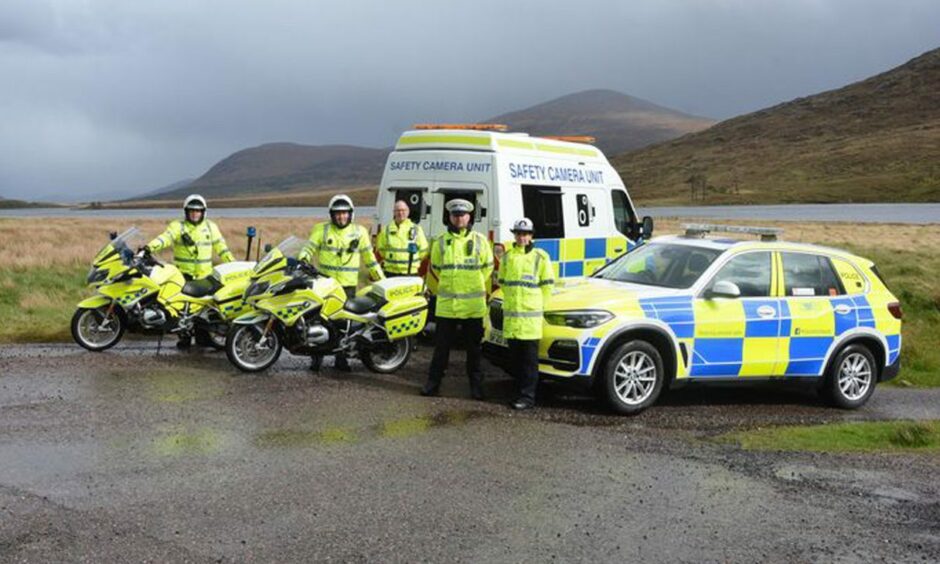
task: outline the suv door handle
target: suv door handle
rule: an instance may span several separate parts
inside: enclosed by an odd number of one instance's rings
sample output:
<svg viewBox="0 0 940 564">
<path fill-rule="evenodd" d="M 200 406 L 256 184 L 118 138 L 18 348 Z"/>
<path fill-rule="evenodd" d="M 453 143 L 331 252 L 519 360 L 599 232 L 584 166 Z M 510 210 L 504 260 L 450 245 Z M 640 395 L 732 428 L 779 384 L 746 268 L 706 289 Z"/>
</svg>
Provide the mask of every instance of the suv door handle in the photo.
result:
<svg viewBox="0 0 940 564">
<path fill-rule="evenodd" d="M 848 305 L 844 304 L 840 304 L 834 307 L 835 314 L 836 313 L 841 315 L 845 315 L 851 312 L 851 308 Z"/>
<path fill-rule="evenodd" d="M 757 311 L 758 316 L 762 318 L 768 318 L 772 317 L 776 314 L 776 310 L 774 307 L 767 305 L 763 305 L 758 308 Z"/>
</svg>

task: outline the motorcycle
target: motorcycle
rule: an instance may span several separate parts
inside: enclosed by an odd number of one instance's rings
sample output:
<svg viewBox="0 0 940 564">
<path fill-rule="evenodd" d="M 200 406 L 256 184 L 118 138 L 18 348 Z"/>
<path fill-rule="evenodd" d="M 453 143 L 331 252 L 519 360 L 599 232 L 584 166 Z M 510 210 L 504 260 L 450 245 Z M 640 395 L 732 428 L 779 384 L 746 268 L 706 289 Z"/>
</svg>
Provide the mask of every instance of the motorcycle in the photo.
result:
<svg viewBox="0 0 940 564">
<path fill-rule="evenodd" d="M 243 300 L 255 310 L 233 320 L 226 341 L 226 353 L 231 363 L 244 372 L 260 372 L 272 366 L 285 348 L 293 355 L 308 355 L 314 358 L 338 354 L 360 359 L 369 370 L 378 373 L 392 373 L 403 367 L 411 356 L 413 337 L 422 331 L 427 320 L 428 304 L 423 294 L 423 281 L 418 277 L 404 277 L 382 280 L 364 289 L 355 297 L 348 300 L 342 286 L 332 278 L 320 274 L 314 266 L 295 259 L 306 242 L 290 236 L 259 261 L 252 274 L 252 281 L 245 291 Z"/>
<path fill-rule="evenodd" d="M 197 331 L 206 332 L 211 346 L 220 350 L 224 348 L 224 341 L 230 321 L 249 310 L 242 300 L 242 295 L 250 280 L 254 262 L 232 262 L 216 266 L 207 279 L 187 281 L 176 266 L 162 263 L 145 251 L 134 253 L 144 242 L 142 234 L 135 226 L 118 235 L 112 233 L 110 242 L 96 254 L 86 280 L 87 284 L 96 291 L 96 295 L 79 303 L 71 321 L 71 333 L 77 344 L 90 351 L 99 352 L 115 346 L 126 332 L 161 335 L 175 333 L 187 338 Z"/>
</svg>

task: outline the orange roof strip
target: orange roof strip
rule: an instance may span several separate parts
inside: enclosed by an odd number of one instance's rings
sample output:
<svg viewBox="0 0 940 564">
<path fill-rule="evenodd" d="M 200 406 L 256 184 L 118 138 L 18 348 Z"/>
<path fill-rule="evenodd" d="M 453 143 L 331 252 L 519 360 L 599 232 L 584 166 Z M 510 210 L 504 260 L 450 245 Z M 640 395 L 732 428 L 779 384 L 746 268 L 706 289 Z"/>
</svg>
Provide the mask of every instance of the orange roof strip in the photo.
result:
<svg viewBox="0 0 940 564">
<path fill-rule="evenodd" d="M 412 129 L 419 130 L 469 130 L 492 131 L 508 131 L 509 127 L 503 124 L 415 124 Z"/>
<path fill-rule="evenodd" d="M 542 136 L 543 138 L 561 141 L 577 143 L 583 143 L 592 144 L 596 142 L 596 138 L 592 136 Z"/>
</svg>

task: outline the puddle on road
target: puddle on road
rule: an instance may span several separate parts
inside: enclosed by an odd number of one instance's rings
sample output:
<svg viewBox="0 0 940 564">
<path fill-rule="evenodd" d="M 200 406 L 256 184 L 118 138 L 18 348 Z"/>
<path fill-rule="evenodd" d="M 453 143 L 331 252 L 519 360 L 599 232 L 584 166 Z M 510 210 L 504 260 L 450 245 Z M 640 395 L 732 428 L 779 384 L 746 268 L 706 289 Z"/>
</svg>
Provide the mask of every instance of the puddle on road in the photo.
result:
<svg viewBox="0 0 940 564">
<path fill-rule="evenodd" d="M 255 446 L 263 448 L 327 446 L 325 445 L 351 444 L 374 439 L 395 439 L 416 436 L 437 428 L 461 426 L 472 420 L 492 415 L 483 411 L 460 410 L 439 412 L 435 414 L 387 420 L 364 428 L 344 427 L 331 427 L 321 430 L 285 429 L 270 429 L 262 432 L 254 440 Z"/>
<path fill-rule="evenodd" d="M 187 455 L 206 455 L 215 453 L 221 450 L 223 441 L 221 435 L 214 430 L 207 428 L 196 429 L 174 428 L 165 431 L 153 439 L 152 444 L 153 451 L 160 456 L 169 457 L 175 457 Z"/>
</svg>

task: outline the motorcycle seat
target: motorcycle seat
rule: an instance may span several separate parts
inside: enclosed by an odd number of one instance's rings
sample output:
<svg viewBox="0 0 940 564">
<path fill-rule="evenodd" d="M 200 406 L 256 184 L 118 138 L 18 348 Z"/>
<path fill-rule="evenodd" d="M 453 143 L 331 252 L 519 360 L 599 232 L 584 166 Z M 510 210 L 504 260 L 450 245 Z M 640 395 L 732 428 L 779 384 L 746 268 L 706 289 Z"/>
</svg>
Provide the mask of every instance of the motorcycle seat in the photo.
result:
<svg viewBox="0 0 940 564">
<path fill-rule="evenodd" d="M 212 278 L 204 278 L 206 279 L 193 280 L 187 281 L 183 287 L 182 292 L 187 295 L 193 297 L 204 297 L 213 294 L 219 289 L 221 288 L 221 284 Z"/>
<path fill-rule="evenodd" d="M 359 315 L 367 313 L 377 306 L 378 302 L 374 299 L 368 296 L 362 296 L 349 299 L 345 302 L 344 309 L 352 313 Z"/>
</svg>

